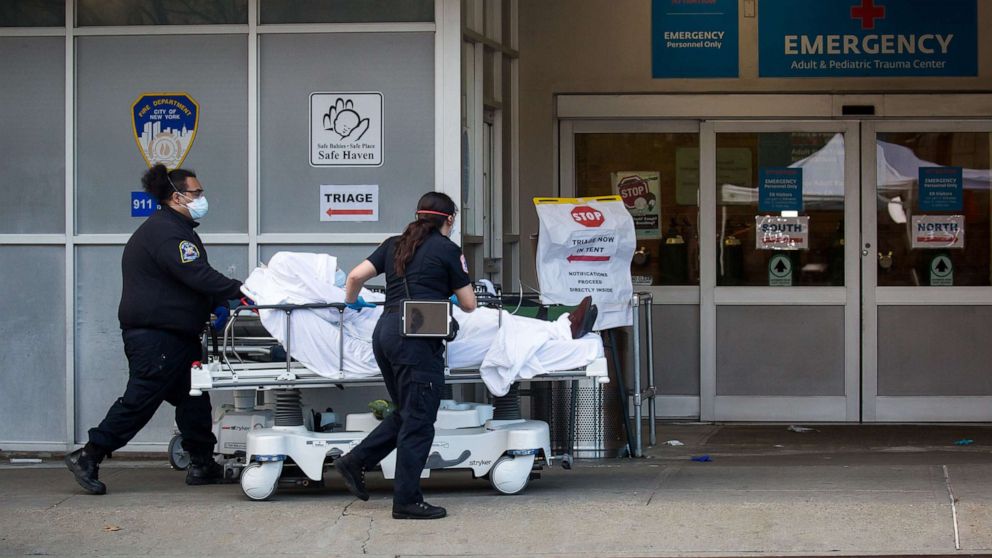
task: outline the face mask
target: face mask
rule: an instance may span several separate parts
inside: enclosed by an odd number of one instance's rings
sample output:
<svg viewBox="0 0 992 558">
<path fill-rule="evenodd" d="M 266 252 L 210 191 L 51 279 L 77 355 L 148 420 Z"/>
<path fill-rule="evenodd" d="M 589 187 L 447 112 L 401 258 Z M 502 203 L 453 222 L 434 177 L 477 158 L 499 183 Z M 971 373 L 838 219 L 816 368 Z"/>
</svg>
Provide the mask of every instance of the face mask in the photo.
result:
<svg viewBox="0 0 992 558">
<path fill-rule="evenodd" d="M 335 278 L 334 283 L 336 287 L 340 288 L 344 288 L 345 286 L 347 276 L 343 270 L 338 269 L 335 274 Z"/>
<path fill-rule="evenodd" d="M 201 195 L 199 198 L 194 199 L 187 204 L 186 207 L 189 212 L 192 219 L 197 220 L 201 219 L 207 215 L 208 209 L 208 203 L 206 197 Z"/>
</svg>

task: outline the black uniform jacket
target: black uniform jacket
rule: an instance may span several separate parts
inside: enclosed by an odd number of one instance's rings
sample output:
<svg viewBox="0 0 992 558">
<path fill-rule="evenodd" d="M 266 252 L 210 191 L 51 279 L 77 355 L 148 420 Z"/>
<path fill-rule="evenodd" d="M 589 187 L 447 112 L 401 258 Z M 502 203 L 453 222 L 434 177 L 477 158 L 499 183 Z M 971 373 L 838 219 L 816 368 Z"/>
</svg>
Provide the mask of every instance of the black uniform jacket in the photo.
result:
<svg viewBox="0 0 992 558">
<path fill-rule="evenodd" d="M 124 249 L 122 260 L 123 286 L 118 315 L 122 329 L 144 328 L 170 330 L 181 334 L 196 336 L 201 332 L 213 308 L 231 299 L 239 298 L 241 282 L 224 276 L 209 265 L 206 251 L 200 238 L 194 230 L 198 223 L 168 207 L 164 206 L 149 217 L 133 234 Z"/>
<path fill-rule="evenodd" d="M 402 300 L 408 298 L 427 300 L 442 300 L 447 298 L 456 290 L 470 284 L 466 262 L 459 247 L 435 228 L 424 240 L 406 266 L 406 275 L 407 286 L 404 285 L 404 278 L 396 272 L 394 264 L 395 249 L 399 236 L 391 237 L 381 244 L 367 259 L 375 268 L 378 274 L 386 273 L 386 296 L 385 305 L 387 309 L 397 309 Z M 408 285 L 410 296 L 406 296 Z"/>
</svg>

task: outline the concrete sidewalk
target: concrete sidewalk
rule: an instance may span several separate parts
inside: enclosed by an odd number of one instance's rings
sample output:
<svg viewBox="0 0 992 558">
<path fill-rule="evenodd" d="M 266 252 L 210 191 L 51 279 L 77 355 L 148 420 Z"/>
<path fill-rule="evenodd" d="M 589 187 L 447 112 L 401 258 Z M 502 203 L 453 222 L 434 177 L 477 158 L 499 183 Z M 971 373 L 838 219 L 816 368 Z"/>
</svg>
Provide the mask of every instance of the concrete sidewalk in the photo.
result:
<svg viewBox="0 0 992 558">
<path fill-rule="evenodd" d="M 678 438 L 685 446 L 652 448 L 643 460 L 579 460 L 573 470 L 552 469 L 517 496 L 497 496 L 484 480 L 472 480 L 467 472 L 440 474 L 425 482 L 428 501 L 448 507 L 450 518 L 428 522 L 391 520 L 390 484 L 371 474 L 372 499 L 365 503 L 350 497 L 334 474 L 328 474 L 325 489 L 282 490 L 269 502 L 248 502 L 237 485 L 185 487 L 182 473 L 170 470 L 163 460 L 125 461 L 124 455 L 107 463 L 101 472 L 110 494 L 100 497 L 84 495 L 58 459 L 39 465 L 10 465 L 6 457 L 0 470 L 0 555 L 115 556 L 198 556 L 469 555 L 473 556 L 546 555 L 576 556 L 945 554 L 963 555 L 992 552 L 992 426 L 816 426 L 816 432 L 791 433 L 785 426 L 659 425 L 659 442 Z M 689 457 L 706 454 L 712 462 L 693 462 Z M 956 447 L 955 440 L 974 439 L 974 444 Z"/>
</svg>

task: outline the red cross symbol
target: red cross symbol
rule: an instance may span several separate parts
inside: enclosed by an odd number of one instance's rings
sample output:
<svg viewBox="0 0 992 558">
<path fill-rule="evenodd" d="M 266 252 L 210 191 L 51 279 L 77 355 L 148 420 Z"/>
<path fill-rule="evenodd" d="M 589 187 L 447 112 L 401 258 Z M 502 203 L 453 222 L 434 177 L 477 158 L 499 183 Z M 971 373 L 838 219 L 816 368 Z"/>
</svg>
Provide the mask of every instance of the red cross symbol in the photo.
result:
<svg viewBox="0 0 992 558">
<path fill-rule="evenodd" d="M 852 6 L 850 10 L 852 19 L 860 19 L 863 30 L 875 29 L 875 20 L 880 19 L 885 17 L 886 10 L 885 6 L 874 6 L 874 0 L 862 0 L 860 6 Z"/>
</svg>

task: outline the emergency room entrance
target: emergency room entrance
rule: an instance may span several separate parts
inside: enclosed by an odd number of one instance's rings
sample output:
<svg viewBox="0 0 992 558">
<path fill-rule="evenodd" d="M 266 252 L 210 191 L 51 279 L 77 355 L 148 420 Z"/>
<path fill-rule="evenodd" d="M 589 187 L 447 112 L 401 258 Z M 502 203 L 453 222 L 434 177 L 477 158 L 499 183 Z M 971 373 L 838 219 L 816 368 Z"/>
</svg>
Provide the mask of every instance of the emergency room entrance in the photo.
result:
<svg viewBox="0 0 992 558">
<path fill-rule="evenodd" d="M 855 118 L 834 114 L 842 105 L 828 96 L 811 96 L 803 102 L 780 96 L 752 96 L 736 110 L 752 107 L 752 112 L 735 118 L 731 102 L 717 108 L 720 118 L 688 118 L 678 101 L 655 111 L 650 102 L 631 103 L 648 113 L 675 113 L 676 118 L 631 118 L 624 106 L 588 96 L 559 100 L 559 180 L 562 196 L 621 194 L 634 218 L 639 241 L 631 271 L 636 289 L 651 292 L 655 302 L 654 342 L 660 416 L 753 421 L 982 421 L 992 419 L 992 378 L 986 373 L 992 350 L 986 340 L 992 319 L 989 175 L 992 121 L 958 118 L 940 120 Z M 781 110 L 818 118 L 768 118 L 777 102 Z"/>
</svg>

